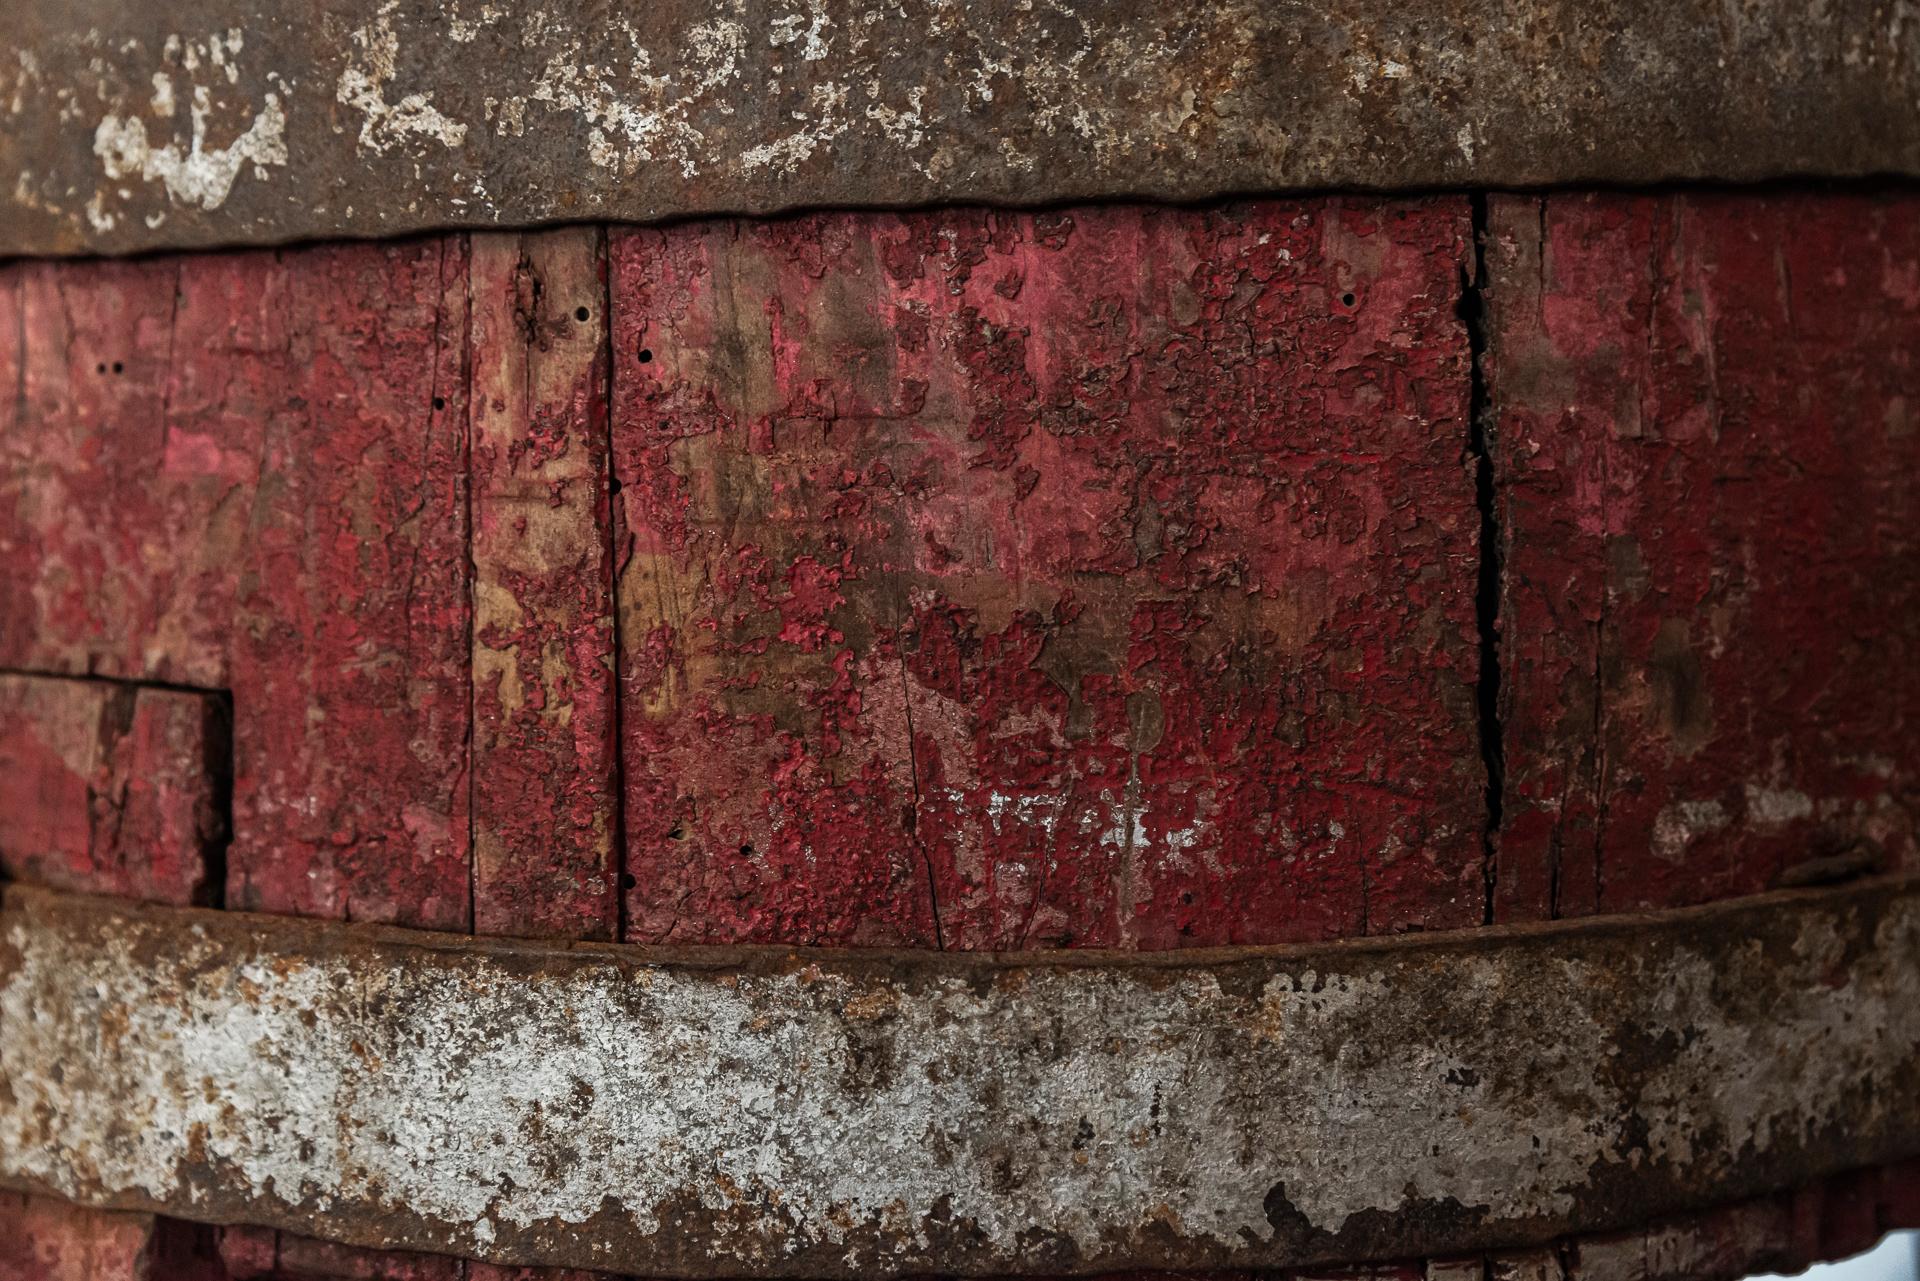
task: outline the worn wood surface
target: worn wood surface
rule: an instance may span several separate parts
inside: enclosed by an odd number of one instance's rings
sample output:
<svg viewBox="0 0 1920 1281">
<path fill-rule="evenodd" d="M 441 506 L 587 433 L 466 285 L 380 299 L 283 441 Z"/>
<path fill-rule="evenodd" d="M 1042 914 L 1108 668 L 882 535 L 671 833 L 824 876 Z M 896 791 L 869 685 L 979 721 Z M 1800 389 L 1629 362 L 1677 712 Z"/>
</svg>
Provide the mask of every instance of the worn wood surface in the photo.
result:
<svg viewBox="0 0 1920 1281">
<path fill-rule="evenodd" d="M 232 692 L 235 752 L 227 901 L 235 906 L 464 928 L 470 908 L 466 787 L 468 716 L 464 411 L 440 389 L 460 386 L 466 248 L 450 242 L 154 260 L 81 269 L 23 262 L 4 269 L 4 286 L 15 322 L 0 338 L 0 372 L 16 394 L 0 399 L 0 593 L 0 665 L 15 669 L 174 682 Z"/>
<path fill-rule="evenodd" d="M 1915 864 L 1920 766 L 1920 350 L 1920 203 L 1881 195 L 1496 196 L 1490 208 L 1488 369 L 1503 557 L 1501 624 L 1506 821 L 1500 844 L 1498 910 L 1504 920 L 1613 911 L 1752 893 L 1771 885 Z"/>
<path fill-rule="evenodd" d="M 1133 947 L 1348 936 L 1694 902 L 1915 864 L 1914 351 L 1920 330 L 1915 198 L 1899 191 L 1491 197 L 1477 288 L 1469 200 L 1306 199 L 1192 208 L 825 215 L 102 262 L 0 265 L 0 604 L 0 669 L 110 681 L 143 699 L 232 701 L 232 850 L 181 862 L 144 840 L 80 861 L 74 776 L 5 771 L 6 823 L 65 834 L 58 868 L 0 839 L 8 875 L 113 892 L 285 912 L 561 938 L 675 940 Z M 397 1268 L 270 1231 L 227 1252 L 262 1276 Z M 1908 1199 L 1793 1211 L 1832 1224 L 1920 1222 Z M 141 778 L 203 759 L 171 732 L 114 739 L 158 748 Z M 1474 590 L 1486 549 L 1500 552 L 1497 609 Z M 1477 340 L 1485 437 L 1468 424 Z"/>
<path fill-rule="evenodd" d="M 224 701 L 212 695 L 88 680 L 0 675 L 0 875 L 44 884 L 182 905 L 216 901 L 220 860 L 228 834 L 229 713 Z"/>
<path fill-rule="evenodd" d="M 67 1205 L 54 1199 L 0 1191 L 0 1281 L 149 1281 L 147 1265 L 156 1221 L 152 1215 L 84 1209 Z"/>
<path fill-rule="evenodd" d="M 1483 811 L 1473 703 L 1475 511 L 1464 468 L 1469 348 L 1454 306 L 1470 249 L 1466 200 L 1270 202 L 1202 212 L 1123 207 L 1044 214 L 836 215 L 616 234 L 615 476 L 621 482 L 621 625 L 631 937 L 637 940 L 835 942 L 978 948 L 1076 944 L 1149 948 L 1326 937 L 1480 921 Z"/>
<path fill-rule="evenodd" d="M 473 926 L 476 932 L 612 939 L 619 931 L 612 583 L 609 492 L 604 236 L 590 229 L 476 239 L 472 248 L 470 361 L 474 733 L 473 770 Z"/>
</svg>

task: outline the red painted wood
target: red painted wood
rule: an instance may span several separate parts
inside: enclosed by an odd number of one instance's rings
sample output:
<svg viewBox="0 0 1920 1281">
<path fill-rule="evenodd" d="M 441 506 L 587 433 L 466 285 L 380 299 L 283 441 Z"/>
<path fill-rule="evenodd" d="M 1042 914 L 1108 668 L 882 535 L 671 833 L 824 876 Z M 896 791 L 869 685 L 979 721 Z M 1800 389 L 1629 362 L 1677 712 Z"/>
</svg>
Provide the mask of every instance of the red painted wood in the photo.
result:
<svg viewBox="0 0 1920 1281">
<path fill-rule="evenodd" d="M 213 1232 L 200 1226 L 144 1214 L 88 1210 L 51 1199 L 0 1191 L 0 1281 L 229 1281 L 220 1260 Z"/>
<path fill-rule="evenodd" d="M 1162 945 L 1470 922 L 1476 813 L 1464 568 L 1474 556 L 1457 459 L 1462 335 L 1450 316 L 1459 209 L 1313 203 L 1238 210 L 844 216 L 615 234 L 615 437 L 621 459 L 632 937 Z M 603 667 L 611 648 L 596 481 L 603 392 L 595 302 L 582 323 L 557 299 L 598 290 L 591 231 L 529 329 L 513 237 L 470 279 L 465 241 L 4 269 L 17 321 L 0 352 L 14 385 L 0 481 L 0 665 L 231 688 L 236 717 L 234 903 L 463 927 L 473 884 L 489 929 L 606 936 L 614 927 Z M 1509 917 L 1681 901 L 1756 888 L 1804 859 L 1904 861 L 1912 855 L 1912 433 L 1906 421 L 1915 250 L 1911 202 L 1875 197 L 1687 197 L 1493 202 L 1491 356 L 1508 570 L 1503 616 L 1509 780 L 1499 911 Z M 482 732 L 483 787 L 466 759 L 471 708 L 498 709 L 510 665 L 525 715 Z M 499 860 L 468 858 L 469 790 L 498 815 Z M 472 591 L 508 619 L 473 618 Z"/>
<path fill-rule="evenodd" d="M 469 913 L 466 796 L 468 712 L 464 408 L 457 403 L 464 332 L 464 250 L 459 240 L 113 263 L 8 265 L 0 275 L 16 323 L 0 330 L 0 359 L 15 388 L 0 446 L 0 666 L 231 689 L 236 749 L 229 905 L 464 929 Z"/>
<path fill-rule="evenodd" d="M 1468 924 L 1481 919 L 1481 787 L 1471 688 L 1476 517 L 1464 451 L 1469 350 L 1454 308 L 1466 252 L 1467 204 L 1462 200 L 1265 202 L 1215 212 L 1113 207 L 1034 216 L 959 212 L 709 223 L 615 234 L 615 460 L 624 517 L 621 589 L 630 937 L 641 940 L 1172 947 Z"/>
<path fill-rule="evenodd" d="M 465 1266 L 460 1260 L 448 1257 L 401 1252 L 367 1250 L 284 1233 L 280 1235 L 273 1278 L 277 1281 L 463 1281 Z"/>
<path fill-rule="evenodd" d="M 255 1281 L 272 1275 L 277 1264 L 280 1234 L 272 1229 L 235 1225 L 218 1229 L 218 1252 L 224 1272 L 235 1281 Z"/>
<path fill-rule="evenodd" d="M 235 719 L 230 905 L 501 932 L 611 938 L 623 907 L 633 940 L 1170 947 L 1474 924 L 1482 918 L 1482 775 L 1474 717 L 1476 514 L 1467 438 L 1468 338 L 1454 311 L 1469 262 L 1465 199 L 1263 201 L 1230 208 L 826 216 L 1 268 L 0 409 L 0 667 L 230 691 Z M 1910 196 L 1738 194 L 1491 199 L 1486 363 L 1506 569 L 1500 601 L 1506 821 L 1499 835 L 1495 911 L 1510 920 L 1692 901 L 1914 858 L 1916 649 L 1914 350 L 1920 327 L 1920 205 Z M 1920 1218 L 1920 1176 L 1889 1170 L 1564 1252 L 1575 1278 L 1694 1276 L 1754 1238 L 1788 1267 Z M 76 778 L 19 734 L 0 734 L 0 825 L 39 824 L 91 887 L 163 897 L 193 892 L 161 819 L 101 864 L 72 820 Z M 132 815 L 207 764 L 179 691 L 146 691 L 152 730 L 109 736 Z M 235 1231 L 223 1245 L 232 1276 L 438 1275 L 452 1265 Z M 0 1231 L 0 1279 L 58 1231 L 73 1257 L 112 1248 L 119 1227 L 65 1226 Z"/>
<path fill-rule="evenodd" d="M 1916 358 L 1920 358 L 1920 202 L 1902 195 L 1731 195 L 1498 197 L 1492 203 L 1490 381 L 1496 404 L 1499 486 L 1507 535 L 1503 620 L 1508 814 L 1499 857 L 1500 916 L 1510 919 L 1670 905 L 1757 891 L 1788 877 L 1912 864 L 1920 757 L 1920 548 L 1913 523 L 1920 491 Z"/>
<path fill-rule="evenodd" d="M 182 905 L 209 902 L 220 888 L 211 882 L 225 831 L 223 780 L 229 752 L 226 707 L 214 696 L 85 680 L 0 675 L 0 874 L 15 880 Z"/>
<path fill-rule="evenodd" d="M 0 1281 L 149 1281 L 147 1257 L 152 1245 L 154 1222 L 152 1216 L 84 1210 L 49 1199 L 0 1191 Z"/>
<path fill-rule="evenodd" d="M 222 1265 L 216 1281 L 620 1281 L 611 1275 L 568 1269 L 498 1266 L 446 1257 L 347 1246 L 286 1233 L 249 1229 L 225 1229 L 219 1246 Z M 188 1281 L 163 1276 L 154 1281 Z M 4 1272 L 0 1272 L 0 1281 L 8 1281 Z"/>
</svg>

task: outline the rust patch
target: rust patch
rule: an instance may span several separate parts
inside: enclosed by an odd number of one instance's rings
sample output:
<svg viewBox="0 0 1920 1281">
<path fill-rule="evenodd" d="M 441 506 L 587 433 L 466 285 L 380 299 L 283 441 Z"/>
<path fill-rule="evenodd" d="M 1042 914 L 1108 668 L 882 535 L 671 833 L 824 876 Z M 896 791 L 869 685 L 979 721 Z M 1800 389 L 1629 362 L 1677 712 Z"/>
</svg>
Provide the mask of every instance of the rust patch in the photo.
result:
<svg viewBox="0 0 1920 1281">
<path fill-rule="evenodd" d="M 1470 0 L 1292 5 L 1230 0 L 1170 8 L 1138 0 L 988 7 L 938 0 L 884 6 L 869 0 L 743 0 L 720 8 L 693 0 L 612 10 L 581 0 L 498 6 L 470 0 L 329 0 L 290 8 L 251 0 L 190 0 L 158 7 L 115 0 L 23 0 L 0 44 L 0 171 L 10 175 L 0 253 L 110 252 L 601 218 L 646 220 L 703 212 L 767 212 L 807 205 L 886 206 L 956 200 L 1029 203 L 1120 196 L 1185 199 L 1248 190 L 1518 185 L 1920 172 L 1920 135 L 1910 127 L 1920 29 L 1874 0 L 1727 9 L 1713 0 L 1540 0 L 1495 17 Z"/>
<path fill-rule="evenodd" d="M 1920 882 L 1901 877 L 1664 914 L 1307 948 L 1011 957 L 539 944 L 128 905 L 15 887 L 0 912 L 1 1182 L 101 1206 L 267 1224 L 361 1246 L 461 1253 L 497 1263 L 596 1267 L 667 1276 L 1081 1273 L 1123 1266 L 1277 1266 L 1524 1246 L 1795 1184 L 1920 1150 Z M 109 1014 L 122 1030 L 110 1048 L 96 1034 Z"/>
</svg>

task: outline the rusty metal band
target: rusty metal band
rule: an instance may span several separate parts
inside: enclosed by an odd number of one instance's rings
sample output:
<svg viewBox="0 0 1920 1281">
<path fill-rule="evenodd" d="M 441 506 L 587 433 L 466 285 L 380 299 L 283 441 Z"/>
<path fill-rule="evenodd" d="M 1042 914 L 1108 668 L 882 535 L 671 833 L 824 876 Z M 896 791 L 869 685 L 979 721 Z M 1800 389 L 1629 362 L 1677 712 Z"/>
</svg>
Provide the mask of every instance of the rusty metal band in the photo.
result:
<svg viewBox="0 0 1920 1281">
<path fill-rule="evenodd" d="M 1920 884 L 1908 877 L 1659 915 L 1292 949 L 1157 955 L 962 955 L 554 946 L 126 904 L 10 888 L 0 924 L 0 1182 L 103 1206 L 272 1225 L 360 1244 L 663 1275 L 859 1277 L 920 1271 L 1066 1273 L 1134 1266 L 1270 1266 L 1508 1246 L 1617 1226 L 1920 1151 Z"/>
<path fill-rule="evenodd" d="M 1712 0 L 1339 0 L 1311 4 L 1234 0 L 1172 5 L 1149 0 L 613 0 L 321 0 L 293 5 L 257 0 L 17 0 L 0 35 L 0 254 L 114 252 L 589 219 L 650 220 L 690 214 L 957 201 L 1032 203 L 1103 197 L 1191 199 L 1229 193 L 1920 173 L 1920 21 L 1887 0 L 1735 5 Z"/>
</svg>

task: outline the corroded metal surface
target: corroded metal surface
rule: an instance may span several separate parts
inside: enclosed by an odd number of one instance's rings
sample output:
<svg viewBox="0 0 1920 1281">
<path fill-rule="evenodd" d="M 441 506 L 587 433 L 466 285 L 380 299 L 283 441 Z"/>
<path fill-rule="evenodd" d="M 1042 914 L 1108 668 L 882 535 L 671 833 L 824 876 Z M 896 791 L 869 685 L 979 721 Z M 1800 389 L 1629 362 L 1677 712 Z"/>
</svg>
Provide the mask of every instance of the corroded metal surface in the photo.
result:
<svg viewBox="0 0 1920 1281">
<path fill-rule="evenodd" d="M 269 1223 L 355 1243 L 677 1275 L 879 1276 L 916 1270 L 1066 1272 L 1130 1265 L 1272 1265 L 1526 1244 L 1757 1192 L 1920 1148 L 1920 884 L 1908 877 L 1661 915 L 1295 950 L 995 958 L 876 952 L 682 951 L 511 943 L 153 907 L 11 889 L 0 917 L 0 1180 L 97 1205 Z"/>
<path fill-rule="evenodd" d="M 328 0 L 288 7 L 251 0 L 22 0 L 0 47 L 0 171 L 10 176 L 1 252 L 113 251 L 604 217 L 630 219 L 827 204 L 886 205 L 946 200 L 1035 202 L 1098 196 L 1197 197 L 1225 191 L 1909 173 L 1919 170 L 1920 23 L 1886 0 L 1730 5 L 1713 0 L 1537 0 L 1494 6 L 1462 0 L 1347 0 L 1311 5 L 1239 0 L 1172 6 L 1129 0 L 963 3 L 958 0 L 749 0 L 496 5 L 475 0 Z"/>
</svg>

